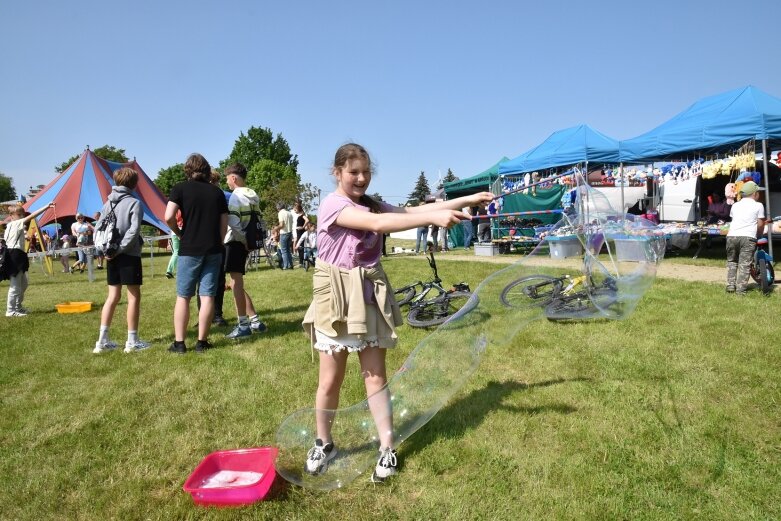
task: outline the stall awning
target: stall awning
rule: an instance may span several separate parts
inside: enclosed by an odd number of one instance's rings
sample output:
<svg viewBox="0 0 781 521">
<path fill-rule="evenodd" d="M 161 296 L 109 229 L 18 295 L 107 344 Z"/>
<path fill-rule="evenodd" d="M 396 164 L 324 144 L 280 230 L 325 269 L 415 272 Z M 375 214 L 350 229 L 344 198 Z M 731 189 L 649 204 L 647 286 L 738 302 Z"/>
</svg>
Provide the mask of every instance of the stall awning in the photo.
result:
<svg viewBox="0 0 781 521">
<path fill-rule="evenodd" d="M 619 154 L 618 141 L 595 130 L 586 124 L 555 131 L 544 141 L 525 153 L 502 164 L 499 170 L 500 174 L 522 173 L 536 171 L 588 162 L 590 166 L 596 166 L 604 164 L 614 164 L 619 162 Z"/>
<path fill-rule="evenodd" d="M 620 158 L 624 163 L 635 163 L 679 159 L 685 159 L 687 153 L 708 154 L 731 151 L 741 144 L 752 139 L 772 141 L 771 147 L 781 145 L 781 99 L 770 95 L 753 86 L 746 87 L 704 98 L 669 120 L 650 131 L 637 137 L 619 142 Z"/>
</svg>

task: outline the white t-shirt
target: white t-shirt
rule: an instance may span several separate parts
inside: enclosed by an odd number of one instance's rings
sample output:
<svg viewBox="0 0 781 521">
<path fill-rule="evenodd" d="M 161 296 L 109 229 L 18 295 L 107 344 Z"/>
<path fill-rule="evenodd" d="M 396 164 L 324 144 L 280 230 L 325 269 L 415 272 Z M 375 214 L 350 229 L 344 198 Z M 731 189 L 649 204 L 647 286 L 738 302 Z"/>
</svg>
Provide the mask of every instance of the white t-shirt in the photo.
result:
<svg viewBox="0 0 781 521">
<path fill-rule="evenodd" d="M 8 249 L 16 249 L 25 250 L 25 226 L 24 219 L 17 219 L 7 223 L 4 238 Z"/>
<path fill-rule="evenodd" d="M 281 234 L 288 233 L 292 233 L 295 228 L 295 223 L 293 213 L 285 209 L 283 209 L 278 212 L 278 222 L 284 226 L 280 231 Z"/>
<path fill-rule="evenodd" d="M 757 223 L 758 219 L 764 219 L 765 215 L 764 206 L 750 197 L 745 197 L 733 205 L 730 214 L 732 219 L 727 236 L 730 237 L 751 237 L 756 238 L 757 234 Z"/>
</svg>

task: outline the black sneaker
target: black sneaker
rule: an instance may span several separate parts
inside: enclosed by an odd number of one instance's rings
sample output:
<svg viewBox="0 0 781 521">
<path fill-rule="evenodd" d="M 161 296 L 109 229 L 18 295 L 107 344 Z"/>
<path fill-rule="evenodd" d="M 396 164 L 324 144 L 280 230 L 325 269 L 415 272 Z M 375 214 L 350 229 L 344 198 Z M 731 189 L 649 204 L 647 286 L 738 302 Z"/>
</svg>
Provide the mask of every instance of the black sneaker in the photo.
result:
<svg viewBox="0 0 781 521">
<path fill-rule="evenodd" d="M 168 351 L 172 353 L 179 354 L 185 354 L 187 350 L 186 346 L 184 342 L 177 342 L 175 341 L 169 346 Z"/>
<path fill-rule="evenodd" d="M 214 317 L 212 321 L 212 325 L 217 326 L 227 326 L 228 322 L 220 315 Z"/>
<path fill-rule="evenodd" d="M 397 454 L 395 450 L 388 448 L 380 450 L 380 455 L 371 478 L 372 482 L 383 482 L 389 477 L 397 474 L 398 465 Z"/>
<path fill-rule="evenodd" d="M 213 349 L 213 345 L 209 342 L 205 340 L 198 340 L 194 348 L 196 353 L 202 353 L 209 349 Z"/>
<path fill-rule="evenodd" d="M 308 451 L 307 458 L 304 469 L 307 474 L 314 475 L 319 475 L 325 473 L 331 460 L 336 456 L 337 452 L 332 442 L 324 445 L 322 440 L 318 438 L 315 442 L 315 446 Z"/>
<path fill-rule="evenodd" d="M 171 272 L 166 272 L 166 278 L 171 279 L 174 277 L 173 273 Z"/>
</svg>

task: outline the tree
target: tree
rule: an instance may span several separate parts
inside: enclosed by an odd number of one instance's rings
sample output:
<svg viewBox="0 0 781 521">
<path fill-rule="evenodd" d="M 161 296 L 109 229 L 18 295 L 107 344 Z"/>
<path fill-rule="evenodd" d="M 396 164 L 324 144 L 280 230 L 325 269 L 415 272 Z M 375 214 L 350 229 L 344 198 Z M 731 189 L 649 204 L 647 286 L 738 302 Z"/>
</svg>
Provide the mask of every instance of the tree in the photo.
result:
<svg viewBox="0 0 781 521">
<path fill-rule="evenodd" d="M 0 172 L 0 201 L 16 200 L 17 196 L 14 186 L 13 187 L 12 179 Z"/>
<path fill-rule="evenodd" d="M 376 192 L 370 196 L 373 199 L 380 202 L 384 201 L 384 200 L 381 194 L 377 192 Z"/>
<path fill-rule="evenodd" d="M 287 178 L 279 181 L 266 187 L 263 191 L 259 193 L 261 200 L 262 213 L 264 221 L 269 229 L 278 223 L 276 205 L 280 202 L 284 203 L 289 210 L 299 196 L 299 185 L 296 179 Z"/>
<path fill-rule="evenodd" d="M 105 145 L 94 150 L 93 151 L 94 154 L 103 159 L 114 162 L 123 163 L 129 162 L 124 149 L 118 149 L 113 146 Z M 64 171 L 80 157 L 80 154 L 72 157 L 55 168 L 56 173 L 60 173 Z"/>
<path fill-rule="evenodd" d="M 458 180 L 458 178 L 452 172 L 449 168 L 445 177 L 439 180 L 436 186 L 436 190 L 440 190 L 444 188 L 445 184 L 451 182 Z"/>
<path fill-rule="evenodd" d="M 259 193 L 283 180 L 288 179 L 295 180 L 297 183 L 299 179 L 297 172 L 291 166 L 267 159 L 261 159 L 249 166 L 246 165 L 248 170 L 247 179 L 247 185 Z"/>
<path fill-rule="evenodd" d="M 455 176 L 450 168 L 449 167 L 446 176 L 442 179 L 443 183 L 448 183 L 460 180 L 457 176 Z"/>
<path fill-rule="evenodd" d="M 186 180 L 183 163 L 179 163 L 159 171 L 157 177 L 154 181 L 155 184 L 167 198 L 172 187 L 178 183 Z"/>
<path fill-rule="evenodd" d="M 236 141 L 230 155 L 220 163 L 220 168 L 224 168 L 235 162 L 242 163 L 249 172 L 259 161 L 264 160 L 272 161 L 290 169 L 297 175 L 298 157 L 291 154 L 290 147 L 286 140 L 278 133 L 275 138 L 270 128 L 250 127 L 246 134 L 242 132 Z"/>
<path fill-rule="evenodd" d="M 424 171 L 421 171 L 416 183 L 415 187 L 412 192 L 408 196 L 410 200 L 419 201 L 423 201 L 431 192 L 427 179 L 426 179 Z"/>
</svg>

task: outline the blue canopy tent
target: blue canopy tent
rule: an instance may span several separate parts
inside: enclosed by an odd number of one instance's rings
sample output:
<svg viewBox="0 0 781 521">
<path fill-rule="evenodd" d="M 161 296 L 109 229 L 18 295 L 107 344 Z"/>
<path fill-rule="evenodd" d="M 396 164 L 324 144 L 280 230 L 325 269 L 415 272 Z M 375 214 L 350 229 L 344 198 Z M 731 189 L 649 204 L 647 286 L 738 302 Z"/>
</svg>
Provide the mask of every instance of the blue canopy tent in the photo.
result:
<svg viewBox="0 0 781 521">
<path fill-rule="evenodd" d="M 623 163 L 635 163 L 681 159 L 688 153 L 712 154 L 734 150 L 736 145 L 754 139 L 759 142 L 766 141 L 768 146 L 781 145 L 781 99 L 771 96 L 752 85 L 724 93 L 704 98 L 652 130 L 634 138 L 619 142 L 620 158 Z"/>
<path fill-rule="evenodd" d="M 732 151 L 741 144 L 753 139 L 760 145 L 763 158 L 765 188 L 769 195 L 769 151 L 781 144 L 781 99 L 770 95 L 752 85 L 704 98 L 669 120 L 650 131 L 637 137 L 619 142 L 620 156 L 623 163 L 636 163 L 666 160 L 683 159 L 694 154 L 705 155 Z M 767 217 L 770 216 L 770 196 L 765 199 Z M 768 244 L 772 255 L 772 240 Z M 772 230 L 768 234 L 772 238 Z"/>
<path fill-rule="evenodd" d="M 619 163 L 619 150 L 618 141 L 603 134 L 587 125 L 583 124 L 554 132 L 546 140 L 523 154 L 500 165 L 499 173 L 503 175 L 529 172 L 582 163 L 600 164 Z"/>
</svg>

